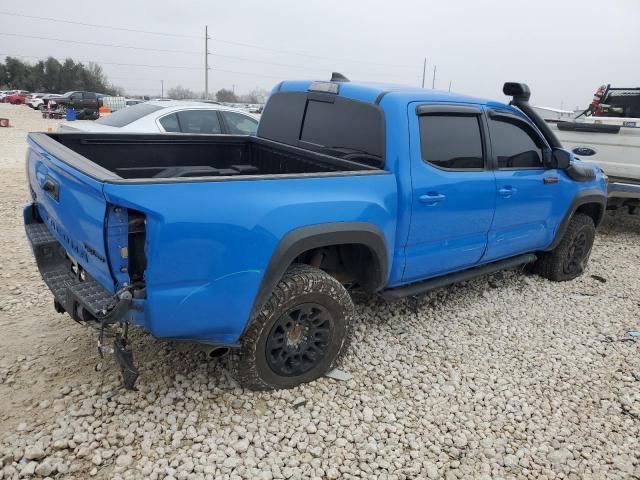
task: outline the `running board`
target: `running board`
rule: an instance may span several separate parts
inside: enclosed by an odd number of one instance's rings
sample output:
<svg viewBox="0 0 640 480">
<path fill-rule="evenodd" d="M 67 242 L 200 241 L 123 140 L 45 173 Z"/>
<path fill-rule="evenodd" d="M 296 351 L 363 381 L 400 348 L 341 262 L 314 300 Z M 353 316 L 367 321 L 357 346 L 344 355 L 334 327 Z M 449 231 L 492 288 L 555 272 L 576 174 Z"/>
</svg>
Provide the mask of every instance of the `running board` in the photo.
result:
<svg viewBox="0 0 640 480">
<path fill-rule="evenodd" d="M 499 271 L 515 267 L 535 261 L 537 257 L 535 254 L 530 253 L 487 264 L 474 268 L 426 280 L 418 283 L 414 283 L 406 286 L 386 290 L 382 292 L 382 297 L 387 300 L 397 300 L 409 296 L 419 295 L 431 290 L 444 287 L 459 282 L 465 281 Z"/>
</svg>

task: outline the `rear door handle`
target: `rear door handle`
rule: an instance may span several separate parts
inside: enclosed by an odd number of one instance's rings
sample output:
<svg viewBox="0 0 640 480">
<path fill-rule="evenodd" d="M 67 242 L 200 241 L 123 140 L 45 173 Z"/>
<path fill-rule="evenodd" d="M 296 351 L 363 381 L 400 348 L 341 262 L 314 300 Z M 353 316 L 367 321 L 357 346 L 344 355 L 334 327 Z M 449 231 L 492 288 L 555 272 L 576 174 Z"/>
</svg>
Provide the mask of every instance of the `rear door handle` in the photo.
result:
<svg viewBox="0 0 640 480">
<path fill-rule="evenodd" d="M 429 194 L 421 195 L 419 198 L 420 202 L 423 203 L 428 206 L 434 206 L 441 202 L 446 198 L 445 195 L 437 193 L 427 193 Z"/>
<path fill-rule="evenodd" d="M 508 198 L 517 193 L 517 189 L 509 186 L 498 189 L 498 193 L 503 197 Z"/>
</svg>

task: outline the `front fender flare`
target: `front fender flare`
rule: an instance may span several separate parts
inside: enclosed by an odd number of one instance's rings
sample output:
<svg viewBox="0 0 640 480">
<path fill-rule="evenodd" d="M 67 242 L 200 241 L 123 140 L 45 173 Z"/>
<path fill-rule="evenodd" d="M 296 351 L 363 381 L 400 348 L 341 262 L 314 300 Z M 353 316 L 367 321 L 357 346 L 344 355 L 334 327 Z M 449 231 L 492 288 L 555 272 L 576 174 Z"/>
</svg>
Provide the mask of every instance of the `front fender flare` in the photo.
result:
<svg viewBox="0 0 640 480">
<path fill-rule="evenodd" d="M 600 205 L 600 209 L 599 218 L 594 221 L 596 228 L 602 220 L 606 208 L 607 198 L 605 194 L 601 190 L 595 189 L 589 189 L 577 193 L 571 205 L 560 224 L 557 230 L 553 241 L 549 247 L 544 250 L 546 251 L 550 251 L 556 248 L 562 239 L 565 233 L 571 219 L 575 213 L 582 205 L 591 204 L 596 204 Z"/>
</svg>

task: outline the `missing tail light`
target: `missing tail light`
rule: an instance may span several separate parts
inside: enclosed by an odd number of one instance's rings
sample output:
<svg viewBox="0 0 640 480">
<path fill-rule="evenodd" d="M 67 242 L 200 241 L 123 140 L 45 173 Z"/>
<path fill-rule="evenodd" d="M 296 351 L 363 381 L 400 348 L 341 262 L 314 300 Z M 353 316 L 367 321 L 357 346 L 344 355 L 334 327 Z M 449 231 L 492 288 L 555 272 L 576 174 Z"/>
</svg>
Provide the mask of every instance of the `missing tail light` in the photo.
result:
<svg viewBox="0 0 640 480">
<path fill-rule="evenodd" d="M 146 214 L 135 210 L 128 209 L 128 244 L 127 253 L 129 260 L 129 274 L 133 285 L 139 289 L 144 289 L 144 275 L 147 265 L 146 248 Z"/>
</svg>

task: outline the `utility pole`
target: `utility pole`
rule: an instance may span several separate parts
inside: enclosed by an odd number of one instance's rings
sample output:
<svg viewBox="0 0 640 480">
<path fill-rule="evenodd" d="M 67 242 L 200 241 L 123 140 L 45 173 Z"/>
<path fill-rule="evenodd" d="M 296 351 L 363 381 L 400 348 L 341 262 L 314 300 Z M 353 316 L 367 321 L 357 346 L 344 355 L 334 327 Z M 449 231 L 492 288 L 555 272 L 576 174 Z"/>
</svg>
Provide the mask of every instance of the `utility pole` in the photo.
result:
<svg viewBox="0 0 640 480">
<path fill-rule="evenodd" d="M 448 91 L 451 92 L 451 88 L 452 82 L 451 79 L 449 83 L 449 87 Z"/>
<path fill-rule="evenodd" d="M 426 68 L 427 60 L 425 56 L 423 66 L 422 83 L 422 88 L 424 88 L 425 82 Z"/>
<path fill-rule="evenodd" d="M 209 26 L 205 25 L 205 100 L 208 100 L 209 95 L 208 90 L 208 69 L 209 71 L 208 62 L 208 57 L 209 53 L 208 48 L 208 42 L 209 38 L 208 33 L 208 27 Z"/>
<path fill-rule="evenodd" d="M 432 84 L 432 89 L 436 88 L 435 87 L 436 71 L 437 67 L 434 63 L 433 75 Z"/>
<path fill-rule="evenodd" d="M 161 98 L 163 98 L 164 86 L 164 80 L 161 80 Z"/>
</svg>

